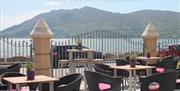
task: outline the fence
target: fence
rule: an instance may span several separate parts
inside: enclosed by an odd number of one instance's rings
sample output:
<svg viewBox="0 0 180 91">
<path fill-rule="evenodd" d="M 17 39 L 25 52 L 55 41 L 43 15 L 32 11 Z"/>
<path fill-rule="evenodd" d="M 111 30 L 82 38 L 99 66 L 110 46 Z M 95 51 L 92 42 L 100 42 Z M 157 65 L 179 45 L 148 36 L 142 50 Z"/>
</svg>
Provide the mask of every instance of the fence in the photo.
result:
<svg viewBox="0 0 180 91">
<path fill-rule="evenodd" d="M 173 55 L 180 56 L 180 39 L 176 38 L 171 38 L 167 39 L 160 39 L 159 38 L 158 43 L 157 48 L 158 46 L 157 50 L 158 48 L 158 55 L 162 57 Z"/>
<path fill-rule="evenodd" d="M 18 62 L 18 63 L 22 63 L 22 67 L 21 71 L 24 73 L 25 73 L 25 69 L 24 64 L 28 61 L 32 61 L 32 43 L 30 39 L 17 39 L 9 38 L 2 36 L 0 36 L 0 67 L 4 67 Z"/>
<path fill-rule="evenodd" d="M 87 48 L 94 49 L 95 51 L 93 55 L 93 59 L 104 59 L 104 62 L 109 65 L 115 65 L 113 60 L 112 59 L 112 58 L 117 57 L 124 57 L 124 54 L 129 53 L 127 52 L 135 51 L 139 53 L 143 53 L 143 42 L 141 38 L 139 38 L 133 37 L 133 33 L 123 34 L 120 32 L 108 30 L 95 30 L 97 31 L 92 31 L 79 34 L 80 35 L 73 36 L 69 38 L 55 38 L 51 40 L 52 48 L 51 59 L 53 71 L 54 76 L 60 76 L 57 74 L 61 74 L 61 76 L 67 75 L 67 73 L 69 73 L 67 66 L 68 68 L 68 63 L 64 63 L 64 65 L 60 65 L 57 60 L 68 60 L 68 55 L 67 49 L 77 48 L 76 39 L 78 38 L 82 39 L 82 46 L 83 48 Z M 2 37 L 1 35 L 0 40 L 0 52 L 1 64 L 3 65 L 8 62 L 25 62 L 29 60 L 32 60 L 33 50 L 32 43 L 31 39 L 17 39 Z M 171 38 L 167 39 L 159 39 L 157 45 L 157 50 L 159 54 L 162 49 L 168 49 L 165 47 L 169 47 L 171 45 L 176 45 L 180 44 L 180 40 L 177 38 Z M 82 58 L 87 57 L 87 53 L 76 53 L 74 58 Z M 83 64 L 77 63 L 79 64 L 76 64 L 81 66 L 77 66 L 78 73 L 83 71 Z"/>
<path fill-rule="evenodd" d="M 99 31 L 94 31 L 83 33 L 80 34 L 72 37 L 73 38 L 61 39 L 54 39 L 52 42 L 53 62 L 53 67 L 55 68 L 59 68 L 60 66 L 60 70 L 58 69 L 54 72 L 56 73 L 55 75 L 61 74 L 61 76 L 66 75 L 70 72 L 69 71 L 67 68 L 68 66 L 68 62 L 64 61 L 64 65 L 60 65 L 62 64 L 58 63 L 58 60 L 68 60 L 68 54 L 67 49 L 76 48 L 77 48 L 76 39 L 80 38 L 82 41 L 83 48 L 87 48 L 94 49 L 95 51 L 93 58 L 96 59 L 104 59 L 104 63 L 108 65 L 115 65 L 114 59 L 113 61 L 112 58 L 117 57 L 125 57 L 124 53 L 125 54 L 129 52 L 134 51 L 141 53 L 143 52 L 143 42 L 141 38 L 134 38 L 132 33 L 130 33 L 122 35 L 122 33 L 121 32 L 106 30 L 97 30 Z M 166 46 L 172 45 L 176 45 L 180 44 L 180 40 L 177 38 L 171 38 L 169 39 L 159 39 L 157 43 L 157 47 L 158 54 L 160 50 L 161 50 Z M 73 55 L 75 55 L 75 59 L 76 58 L 82 57 L 80 58 L 86 57 L 86 54 L 77 54 L 79 53 Z M 80 67 L 78 65 L 84 65 L 79 63 L 75 65 L 77 65 L 78 69 L 77 73 L 78 72 L 83 72 L 83 67 Z M 77 56 L 80 55 L 82 56 Z"/>
<path fill-rule="evenodd" d="M 69 58 L 69 54 L 67 51 L 67 49 L 78 48 L 76 41 L 77 39 L 81 39 L 82 41 L 82 48 L 89 48 L 95 50 L 95 51 L 93 54 L 93 59 L 103 59 L 106 64 L 110 65 L 114 65 L 114 60 L 112 60 L 112 58 L 117 57 L 124 57 L 124 54 L 129 52 L 134 51 L 141 53 L 143 52 L 143 43 L 142 39 L 132 37 L 130 37 L 134 35 L 132 33 L 124 34 L 124 35 L 120 32 L 108 30 L 95 30 L 97 31 L 92 31 L 79 34 L 80 35 L 72 36 L 71 38 L 57 39 L 53 39 L 52 42 L 52 60 L 53 68 L 56 68 L 54 71 L 56 77 L 57 75 L 60 76 L 56 73 L 62 74 L 60 75 L 63 76 L 69 73 L 69 71 L 67 68 L 69 67 L 69 63 L 63 60 L 68 60 Z M 74 58 L 86 58 L 88 54 L 84 53 L 75 53 L 74 56 Z M 78 72 L 82 73 L 84 69 L 83 63 L 78 63 L 76 64 L 77 68 L 77 72 Z M 59 62 L 59 60 L 62 60 L 64 64 L 62 66 Z M 59 68 L 60 66 L 60 69 L 57 69 Z"/>
</svg>

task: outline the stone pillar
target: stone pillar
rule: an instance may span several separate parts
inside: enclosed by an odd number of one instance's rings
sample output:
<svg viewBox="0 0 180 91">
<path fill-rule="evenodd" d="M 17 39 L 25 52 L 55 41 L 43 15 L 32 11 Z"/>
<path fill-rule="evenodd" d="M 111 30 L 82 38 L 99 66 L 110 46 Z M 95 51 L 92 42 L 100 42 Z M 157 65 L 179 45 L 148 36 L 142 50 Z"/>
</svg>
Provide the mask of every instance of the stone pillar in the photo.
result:
<svg viewBox="0 0 180 91">
<path fill-rule="evenodd" d="M 30 34 L 30 35 L 33 40 L 33 48 L 34 48 L 33 50 L 35 54 L 34 53 L 35 69 L 36 74 L 41 75 L 45 75 L 50 76 L 50 50 L 51 52 L 50 44 L 50 40 L 52 36 L 53 33 L 52 32 L 49 28 L 44 19 L 41 18 L 37 23 L 34 28 Z"/>
<path fill-rule="evenodd" d="M 152 57 L 158 56 L 157 55 L 157 49 L 156 51 L 157 47 L 157 40 L 159 36 L 158 31 L 157 33 L 156 29 L 152 23 L 149 23 L 145 29 L 145 30 L 142 34 L 143 39 L 145 48 L 148 48 L 146 49 L 150 51 L 148 52 L 150 52 Z"/>
</svg>

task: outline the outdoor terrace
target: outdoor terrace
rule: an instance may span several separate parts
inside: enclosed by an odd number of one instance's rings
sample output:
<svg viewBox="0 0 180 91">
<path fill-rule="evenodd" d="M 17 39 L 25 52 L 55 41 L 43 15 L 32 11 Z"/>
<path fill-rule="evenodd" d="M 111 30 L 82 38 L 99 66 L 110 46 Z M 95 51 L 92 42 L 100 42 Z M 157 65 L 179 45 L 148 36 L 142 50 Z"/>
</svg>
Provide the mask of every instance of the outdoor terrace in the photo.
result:
<svg viewBox="0 0 180 91">
<path fill-rule="evenodd" d="M 5 80 L 9 82 L 5 84 L 6 86 L 6 90 L 13 86 L 9 85 L 9 83 L 16 84 L 16 89 L 20 88 L 20 84 L 28 83 L 29 86 L 32 90 L 34 86 L 37 87 L 37 83 L 49 82 L 50 89 L 48 88 L 48 84 L 42 84 L 41 89 L 42 86 L 43 91 L 55 91 L 52 89 L 64 89 L 60 91 L 70 91 L 66 89 L 77 89 L 86 90 L 84 86 L 88 85 L 88 89 L 93 89 L 93 91 L 99 90 L 101 86 L 106 87 L 114 91 L 124 90 L 126 91 L 130 91 L 143 89 L 143 91 L 147 91 L 147 85 L 149 85 L 151 81 L 157 82 L 156 87 L 160 86 L 160 89 L 164 89 L 161 91 L 170 91 L 174 90 L 175 85 L 178 89 L 178 84 L 176 84 L 176 80 L 179 70 L 177 66 L 179 58 L 179 51 L 180 51 L 177 47 L 169 48 L 166 55 L 160 56 L 162 45 L 179 45 L 180 41 L 178 38 L 174 39 L 168 39 L 168 42 L 163 42 L 162 39 L 158 39 L 158 35 L 155 29 L 153 24 L 148 24 L 145 30 L 141 35 L 143 39 L 139 38 L 140 39 L 131 38 L 130 35 L 132 34 L 123 35 L 119 32 L 105 31 L 94 31 L 78 35 L 71 38 L 63 39 L 61 40 L 53 39 L 51 41 L 52 33 L 44 20 L 40 19 L 34 28 L 30 35 L 32 39 L 15 41 L 1 36 L 0 45 L 1 45 L 0 50 L 1 66 L 3 70 L 1 77 Z M 27 62 L 32 62 L 36 72 L 35 76 L 35 80 L 26 81 Z M 13 75 L 7 75 L 3 76 L 8 72 L 17 72 L 18 76 L 24 76 L 22 77 L 18 77 L 14 74 L 15 78 L 6 78 Z M 131 67 L 134 63 L 129 59 L 139 59 L 135 68 Z M 14 66 L 7 67 L 11 65 L 15 63 L 22 63 L 21 66 L 15 67 L 19 69 L 14 69 Z M 53 82 L 55 83 L 54 86 L 56 85 L 57 78 L 63 78 L 57 83 L 59 87 L 53 87 Z M 148 82 L 147 80 L 139 78 L 142 76 L 152 76 L 154 77 L 147 78 Z M 73 80 L 74 84 L 69 86 L 67 84 L 69 80 Z M 80 74 L 78 75 L 68 77 L 66 76 L 75 74 L 78 73 Z M 117 62 L 124 62 L 118 66 Z M 145 55 L 149 52 L 150 53 L 149 57 Z M 160 74 L 154 76 L 152 74 L 158 73 Z M 132 55 L 131 53 L 135 53 L 137 55 Z M 103 81 L 111 81 L 109 83 Z M 144 70 L 141 72 L 138 70 Z M 166 78 L 169 81 L 165 81 Z M 100 84 L 94 84 L 96 83 L 102 83 Z M 75 84 L 76 80 L 78 82 Z M 80 86 L 78 85 L 82 82 Z M 65 79 L 66 77 L 69 79 Z M 113 78 L 118 77 L 120 78 Z M 21 80 L 14 80 L 19 79 Z"/>
</svg>

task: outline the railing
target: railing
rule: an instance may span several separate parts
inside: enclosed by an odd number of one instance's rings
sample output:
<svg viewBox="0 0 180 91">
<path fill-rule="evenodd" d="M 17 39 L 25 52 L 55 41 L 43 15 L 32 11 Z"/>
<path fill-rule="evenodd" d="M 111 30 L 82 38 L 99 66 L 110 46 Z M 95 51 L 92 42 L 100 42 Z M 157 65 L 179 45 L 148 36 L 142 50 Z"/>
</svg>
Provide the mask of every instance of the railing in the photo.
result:
<svg viewBox="0 0 180 91">
<path fill-rule="evenodd" d="M 177 45 L 180 45 L 180 39 L 176 38 L 171 38 L 173 39 L 159 39 L 158 43 L 157 47 L 158 45 L 158 55 L 162 57 L 173 55 L 180 56 L 180 48 L 179 50 L 180 47 Z"/>
<path fill-rule="evenodd" d="M 117 57 L 124 57 L 124 54 L 128 52 L 135 51 L 141 53 L 143 52 L 143 42 L 141 38 L 135 38 L 131 37 L 131 34 L 123 35 L 122 34 L 118 32 L 102 31 L 90 31 L 92 32 L 83 33 L 79 35 L 71 37 L 72 38 L 60 38 L 52 39 L 52 46 L 51 59 L 53 71 L 54 76 L 59 76 L 57 77 L 63 76 L 69 74 L 68 67 L 66 67 L 60 66 L 59 60 L 68 60 L 68 54 L 67 49 L 76 48 L 77 46 L 76 42 L 74 41 L 78 38 L 81 38 L 83 47 L 86 48 L 94 49 L 95 51 L 94 56 L 93 54 L 93 59 L 103 59 L 105 64 L 110 65 L 115 65 L 114 59 L 113 61 L 112 58 Z M 0 37 L 0 59 L 1 57 L 0 62 L 1 66 L 6 66 L 4 65 L 9 63 L 16 62 L 22 62 L 23 64 L 27 61 L 32 59 L 33 52 L 32 49 L 33 49 L 31 40 L 29 39 L 17 39 L 2 37 Z M 180 39 L 176 38 L 171 38 L 169 39 L 160 39 L 159 38 L 157 47 L 158 46 L 157 50 L 161 50 L 166 47 L 170 45 L 176 45 L 180 44 Z M 83 53 L 77 53 L 76 52 L 75 57 L 79 58 L 83 58 L 87 56 L 87 54 Z M 77 72 L 82 72 L 84 68 L 85 67 L 79 66 L 77 66 Z M 23 66 L 22 69 L 23 73 L 25 73 L 25 70 Z M 79 63 L 76 65 L 84 65 L 80 63 Z"/>
<path fill-rule="evenodd" d="M 25 39 L 9 38 L 2 36 L 0 36 L 0 67 L 5 67 L 11 65 L 15 63 L 22 63 L 21 72 L 26 74 L 26 73 L 25 70 L 26 72 L 25 66 L 24 68 L 26 62 L 28 61 L 32 61 L 32 43 L 30 39 Z"/>
<path fill-rule="evenodd" d="M 2 37 L 0 37 L 0 58 L 4 58 L 4 60 L 5 62 L 7 57 L 8 58 L 19 56 L 27 57 L 31 58 L 32 56 L 32 44 L 30 39 L 17 39 Z"/>
<path fill-rule="evenodd" d="M 68 74 L 69 72 L 69 70 L 67 66 L 66 68 L 66 64 L 69 64 L 65 62 L 65 67 L 62 67 L 62 65 L 60 65 L 59 60 L 69 60 L 67 49 L 77 48 L 78 47 L 76 43 L 77 38 L 80 38 L 82 41 L 82 46 L 83 48 L 87 48 L 95 50 L 95 51 L 93 54 L 93 59 L 103 59 L 105 64 L 111 65 L 115 65 L 114 59 L 113 61 L 112 58 L 117 57 L 122 57 L 124 53 L 135 51 L 141 53 L 143 52 L 143 43 L 142 39 L 138 38 L 132 38 L 130 33 L 126 35 L 122 35 L 122 33 L 115 31 L 114 32 L 106 30 L 102 30 L 98 31 L 92 31 L 84 33 L 82 33 L 76 36 L 74 36 L 71 38 L 57 39 L 53 39 L 51 43 L 52 45 L 52 61 L 52 65 L 54 69 L 52 73 L 55 75 L 53 76 L 63 76 Z M 75 58 L 82 58 L 87 57 L 87 54 L 85 53 L 75 53 Z M 78 72 L 82 73 L 83 71 L 82 70 L 86 69 L 86 68 L 79 66 L 76 67 L 77 72 Z M 75 65 L 82 65 L 84 64 L 79 63 Z"/>
</svg>

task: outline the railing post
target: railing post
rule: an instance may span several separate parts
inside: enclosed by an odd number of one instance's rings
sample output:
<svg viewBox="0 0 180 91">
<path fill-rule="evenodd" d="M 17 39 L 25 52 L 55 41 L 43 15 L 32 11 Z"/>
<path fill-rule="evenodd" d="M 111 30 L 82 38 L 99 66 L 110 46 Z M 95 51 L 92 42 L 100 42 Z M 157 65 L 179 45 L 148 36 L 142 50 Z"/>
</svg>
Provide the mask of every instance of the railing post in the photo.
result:
<svg viewBox="0 0 180 91">
<path fill-rule="evenodd" d="M 38 74 L 50 76 L 50 50 L 51 52 L 50 44 L 51 46 L 50 42 L 51 44 L 50 40 L 52 36 L 53 33 L 52 32 L 49 28 L 45 21 L 43 21 L 45 20 L 41 18 L 37 23 L 34 28 L 30 34 L 33 40 L 33 49 L 34 53 L 33 57 L 35 62 L 35 68 L 36 74 Z"/>
<path fill-rule="evenodd" d="M 154 26 L 152 23 L 149 23 L 146 28 L 144 32 L 142 34 L 143 39 L 144 43 L 144 47 L 148 50 L 150 50 L 148 51 L 152 54 L 150 55 L 155 57 L 156 55 L 157 57 L 157 49 L 156 51 L 157 47 L 157 40 L 159 36 L 159 35 Z"/>
</svg>

